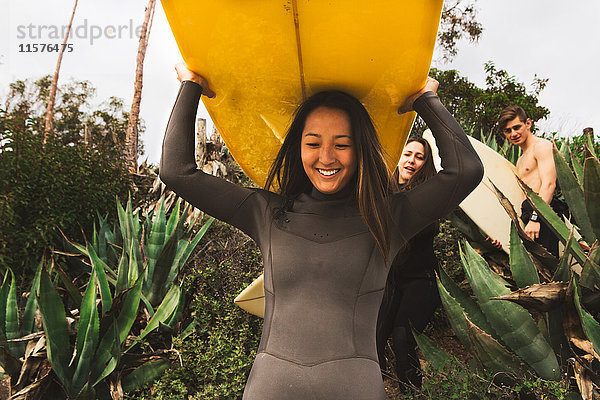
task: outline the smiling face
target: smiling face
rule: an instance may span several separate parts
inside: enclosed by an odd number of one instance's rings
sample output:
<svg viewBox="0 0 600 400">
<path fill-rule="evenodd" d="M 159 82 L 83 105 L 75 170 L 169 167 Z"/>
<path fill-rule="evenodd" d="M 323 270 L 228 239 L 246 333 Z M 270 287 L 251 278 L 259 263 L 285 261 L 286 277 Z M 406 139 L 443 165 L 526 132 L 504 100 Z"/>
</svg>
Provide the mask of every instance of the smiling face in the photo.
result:
<svg viewBox="0 0 600 400">
<path fill-rule="evenodd" d="M 356 172 L 357 166 L 357 159 L 349 116 L 343 111 L 338 109 L 325 107 L 318 107 L 307 116 L 305 123 L 301 143 L 301 157 L 304 170 L 314 187 L 322 193 L 327 194 L 334 194 L 346 187 Z"/>
<path fill-rule="evenodd" d="M 503 132 L 507 139 L 513 144 L 518 146 L 523 145 L 531 134 L 531 119 L 527 118 L 527 119 L 524 123 L 518 116 L 505 125 Z"/>
<path fill-rule="evenodd" d="M 425 150 L 423 145 L 417 141 L 413 141 L 406 144 L 398 164 L 399 172 L 399 183 L 407 183 L 414 175 L 417 172 L 421 169 L 425 162 Z"/>
</svg>

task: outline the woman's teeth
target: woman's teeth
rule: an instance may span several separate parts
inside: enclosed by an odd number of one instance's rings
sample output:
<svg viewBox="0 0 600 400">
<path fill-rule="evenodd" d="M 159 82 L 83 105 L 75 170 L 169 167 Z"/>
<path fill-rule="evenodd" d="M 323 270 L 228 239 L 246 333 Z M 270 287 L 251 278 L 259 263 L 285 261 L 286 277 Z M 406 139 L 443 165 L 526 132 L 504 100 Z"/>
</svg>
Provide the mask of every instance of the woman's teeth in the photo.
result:
<svg viewBox="0 0 600 400">
<path fill-rule="evenodd" d="M 325 176 L 330 176 L 335 174 L 341 170 L 339 169 L 327 170 L 321 169 L 317 169 L 317 171 L 321 174 Z"/>
</svg>

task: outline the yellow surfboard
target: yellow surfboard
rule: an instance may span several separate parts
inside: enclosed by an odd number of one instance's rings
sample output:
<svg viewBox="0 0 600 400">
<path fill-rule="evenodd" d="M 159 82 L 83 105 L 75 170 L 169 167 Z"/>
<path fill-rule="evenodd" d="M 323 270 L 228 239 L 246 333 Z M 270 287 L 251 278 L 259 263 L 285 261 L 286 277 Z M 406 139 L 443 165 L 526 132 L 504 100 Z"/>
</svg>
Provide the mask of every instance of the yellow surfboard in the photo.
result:
<svg viewBox="0 0 600 400">
<path fill-rule="evenodd" d="M 264 275 L 262 274 L 247 287 L 234 299 L 234 303 L 244 310 L 250 313 L 258 316 L 262 318 L 264 317 L 265 300 L 264 289 Z"/>
<path fill-rule="evenodd" d="M 296 0 L 217 0 L 160 0 L 187 67 L 205 77 L 216 94 L 214 99 L 203 98 L 204 104 L 232 155 L 248 176 L 258 185 L 263 186 L 270 166 L 282 142 L 294 111 L 305 98 L 321 90 L 332 89 L 343 90 L 357 97 L 365 106 L 373 119 L 383 146 L 387 153 L 390 168 L 396 166 L 416 113 L 397 115 L 397 110 L 407 97 L 422 87 L 428 74 L 437 33 L 443 0 L 330 0 L 326 1 Z M 236 298 L 236 304 L 254 314 L 262 316 L 265 309 L 262 275 Z"/>
<path fill-rule="evenodd" d="M 259 185 L 263 186 L 269 168 L 280 146 L 293 112 L 305 97 L 325 89 L 339 89 L 354 95 L 364 104 L 374 120 L 391 167 L 396 164 L 415 117 L 414 113 L 398 116 L 397 110 L 407 97 L 423 86 L 430 66 L 443 0 L 330 0 L 326 1 L 304 0 L 161 0 L 164 9 L 184 60 L 190 69 L 206 78 L 217 96 L 213 99 L 202 98 L 206 108 L 234 158 L 250 178 Z"/>
</svg>

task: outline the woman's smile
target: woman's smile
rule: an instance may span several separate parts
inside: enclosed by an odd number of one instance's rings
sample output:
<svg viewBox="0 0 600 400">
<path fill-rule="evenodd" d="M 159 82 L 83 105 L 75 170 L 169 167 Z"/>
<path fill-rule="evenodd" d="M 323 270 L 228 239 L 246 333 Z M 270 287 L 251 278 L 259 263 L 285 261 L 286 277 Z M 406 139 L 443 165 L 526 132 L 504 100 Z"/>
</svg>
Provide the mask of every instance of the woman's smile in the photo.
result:
<svg viewBox="0 0 600 400">
<path fill-rule="evenodd" d="M 317 171 L 321 174 L 325 176 L 332 176 L 341 170 L 339 169 L 334 169 L 330 170 L 322 169 L 317 169 Z"/>
</svg>

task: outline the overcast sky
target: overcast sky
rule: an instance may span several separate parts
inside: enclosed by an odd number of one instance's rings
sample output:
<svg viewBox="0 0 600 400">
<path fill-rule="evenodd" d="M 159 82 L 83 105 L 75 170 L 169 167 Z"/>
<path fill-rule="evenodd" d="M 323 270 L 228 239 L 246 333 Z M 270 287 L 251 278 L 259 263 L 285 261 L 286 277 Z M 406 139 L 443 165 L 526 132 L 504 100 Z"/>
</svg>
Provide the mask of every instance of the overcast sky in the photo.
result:
<svg viewBox="0 0 600 400">
<path fill-rule="evenodd" d="M 485 76 L 482 64 L 490 60 L 529 86 L 536 74 L 542 78 L 549 78 L 548 86 L 542 93 L 539 103 L 551 109 L 550 119 L 537 125 L 544 131 L 558 131 L 563 135 L 578 133 L 586 126 L 591 126 L 600 134 L 600 80 L 598 76 L 600 61 L 600 0 L 580 0 L 568 3 L 556 0 L 478 0 L 479 18 L 485 29 L 479 44 L 460 42 L 458 56 L 449 65 L 434 61 L 434 66 L 444 69 L 457 69 L 474 83 L 483 86 Z M 138 41 L 136 31 L 143 21 L 145 0 L 114 0 L 90 1 L 80 0 L 74 22 L 73 51 L 65 54 L 60 79 L 62 83 L 70 79 L 89 80 L 97 89 L 95 104 L 114 96 L 122 98 L 129 107 L 132 99 Z M 17 79 L 36 78 L 54 72 L 57 57 L 55 52 L 27 52 L 27 45 L 63 42 L 55 37 L 68 22 L 73 4 L 73 0 L 0 0 L 1 13 L 0 18 L 0 97 L 5 97 L 7 84 Z M 156 164 L 159 159 L 162 136 L 179 85 L 172 67 L 181 58 L 161 8 L 157 6 L 145 66 L 144 86 L 141 114 L 147 128 L 143 138 L 148 159 Z M 199 113 L 207 117 L 204 110 Z"/>
</svg>

